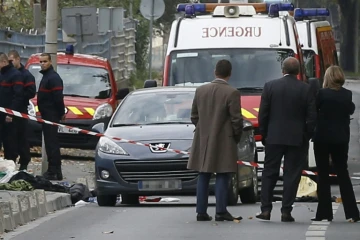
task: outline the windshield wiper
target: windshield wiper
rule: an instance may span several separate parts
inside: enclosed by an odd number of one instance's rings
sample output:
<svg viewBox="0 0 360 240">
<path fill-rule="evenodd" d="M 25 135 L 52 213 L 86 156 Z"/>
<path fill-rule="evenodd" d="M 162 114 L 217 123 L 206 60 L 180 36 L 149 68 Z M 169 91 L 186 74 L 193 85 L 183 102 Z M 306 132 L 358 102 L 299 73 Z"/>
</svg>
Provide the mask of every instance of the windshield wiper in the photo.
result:
<svg viewBox="0 0 360 240">
<path fill-rule="evenodd" d="M 77 97 L 81 97 L 90 98 L 89 96 L 85 96 L 76 94 L 62 94 L 65 96 Z"/>
<path fill-rule="evenodd" d="M 130 126 L 138 126 L 142 124 L 114 124 L 111 126 L 115 127 Z"/>
<path fill-rule="evenodd" d="M 177 121 L 171 121 L 169 122 L 158 122 L 143 124 L 146 125 L 155 125 L 170 124 L 191 124 L 191 122 Z"/>
<path fill-rule="evenodd" d="M 252 91 L 262 91 L 263 89 L 263 87 L 241 87 L 236 89 L 239 89 L 237 90 Z"/>
</svg>

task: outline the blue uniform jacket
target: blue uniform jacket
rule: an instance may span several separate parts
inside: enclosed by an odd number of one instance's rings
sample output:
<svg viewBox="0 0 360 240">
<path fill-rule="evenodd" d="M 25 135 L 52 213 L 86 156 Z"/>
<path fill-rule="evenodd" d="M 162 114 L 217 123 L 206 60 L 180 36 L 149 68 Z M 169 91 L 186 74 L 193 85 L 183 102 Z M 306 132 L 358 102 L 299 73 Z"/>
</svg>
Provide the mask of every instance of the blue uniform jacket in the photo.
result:
<svg viewBox="0 0 360 240">
<path fill-rule="evenodd" d="M 21 72 L 16 69 L 12 64 L 8 64 L 10 65 L 5 66 L 1 69 L 0 80 L 0 106 L 6 108 L 17 111 L 21 111 L 21 108 L 23 104 L 24 99 L 24 95 L 23 91 L 24 85 L 23 78 Z M 1 114 L 3 119 L 6 114 Z"/>
<path fill-rule="evenodd" d="M 49 116 L 49 115 L 57 117 L 60 119 L 65 113 L 64 99 L 63 92 L 63 82 L 61 78 L 51 65 L 47 70 L 41 70 L 40 73 L 44 74 L 40 83 L 37 98 L 37 102 L 39 110 L 42 116 Z"/>
</svg>

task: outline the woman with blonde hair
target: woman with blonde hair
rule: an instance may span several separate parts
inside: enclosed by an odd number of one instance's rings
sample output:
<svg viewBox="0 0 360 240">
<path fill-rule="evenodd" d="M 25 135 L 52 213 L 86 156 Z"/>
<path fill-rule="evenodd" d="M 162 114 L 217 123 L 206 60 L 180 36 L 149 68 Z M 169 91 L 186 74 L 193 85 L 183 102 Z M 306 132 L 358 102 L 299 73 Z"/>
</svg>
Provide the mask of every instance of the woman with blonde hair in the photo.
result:
<svg viewBox="0 0 360 240">
<path fill-rule="evenodd" d="M 333 214 L 331 199 L 331 192 L 329 174 L 329 156 L 331 156 L 332 161 L 335 166 L 345 213 L 346 219 L 352 222 L 356 222 L 360 220 L 359 213 L 352 185 L 349 174 L 347 165 L 350 136 L 350 116 L 355 112 L 355 106 L 352 100 L 352 92 L 344 88 L 345 78 L 343 71 L 339 66 L 331 66 L 325 71 L 323 87 L 319 92 L 316 99 L 316 105 L 318 113 L 318 118 L 315 132 L 313 137 L 315 158 L 318 171 L 318 205 L 316 215 L 312 220 L 317 221 L 327 220 L 332 222 Z"/>
</svg>

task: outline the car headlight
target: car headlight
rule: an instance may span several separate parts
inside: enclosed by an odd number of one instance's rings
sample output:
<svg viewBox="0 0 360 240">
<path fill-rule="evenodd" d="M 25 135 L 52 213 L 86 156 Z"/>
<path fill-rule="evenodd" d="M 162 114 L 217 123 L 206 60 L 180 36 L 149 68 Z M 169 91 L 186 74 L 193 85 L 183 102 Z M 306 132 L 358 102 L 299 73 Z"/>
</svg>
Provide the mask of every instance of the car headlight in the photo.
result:
<svg viewBox="0 0 360 240">
<path fill-rule="evenodd" d="M 103 104 L 98 107 L 97 108 L 93 116 L 93 120 L 95 120 L 107 117 L 111 117 L 112 113 L 113 113 L 113 109 L 111 105 L 107 103 Z"/>
<path fill-rule="evenodd" d="M 28 115 L 36 117 L 34 116 L 36 116 L 36 112 L 35 107 L 31 100 L 29 100 L 29 104 L 27 110 L 28 108 Z"/>
<path fill-rule="evenodd" d="M 106 137 L 102 137 L 99 139 L 98 148 L 101 152 L 102 152 L 110 154 L 121 155 L 128 155 L 128 153 L 124 151 L 124 149 L 119 146 L 113 141 L 110 139 Z"/>
</svg>

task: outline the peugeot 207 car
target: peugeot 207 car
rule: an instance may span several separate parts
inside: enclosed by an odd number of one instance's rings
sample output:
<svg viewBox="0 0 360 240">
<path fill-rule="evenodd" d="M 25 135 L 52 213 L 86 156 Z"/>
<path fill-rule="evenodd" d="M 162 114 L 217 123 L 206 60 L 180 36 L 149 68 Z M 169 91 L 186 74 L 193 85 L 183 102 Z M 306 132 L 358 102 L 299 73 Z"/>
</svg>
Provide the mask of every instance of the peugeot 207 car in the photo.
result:
<svg viewBox="0 0 360 240">
<path fill-rule="evenodd" d="M 95 156 L 97 199 L 99 206 L 115 206 L 117 197 L 121 193 L 122 204 L 139 204 L 139 196 L 184 195 L 195 195 L 198 175 L 196 171 L 186 169 L 189 155 L 176 153 L 167 149 L 172 149 L 190 152 L 194 134 L 194 126 L 190 121 L 192 103 L 196 87 L 156 87 L 137 90 L 129 93 L 117 108 L 105 131 L 103 122 L 93 126 L 93 131 L 100 132 L 109 137 L 101 137 L 97 144 Z M 242 203 L 256 203 L 258 191 L 257 173 L 256 168 L 238 164 L 238 171 L 232 176 L 229 186 L 229 205 L 236 205 L 240 194 Z M 238 156 L 241 161 L 255 162 L 255 140 L 252 126 L 250 122 L 244 120 L 244 132 L 238 147 Z M 127 142 L 115 140 L 111 137 L 116 137 L 150 145 L 149 147 Z M 215 174 L 210 182 L 210 193 L 214 195 Z"/>
</svg>

